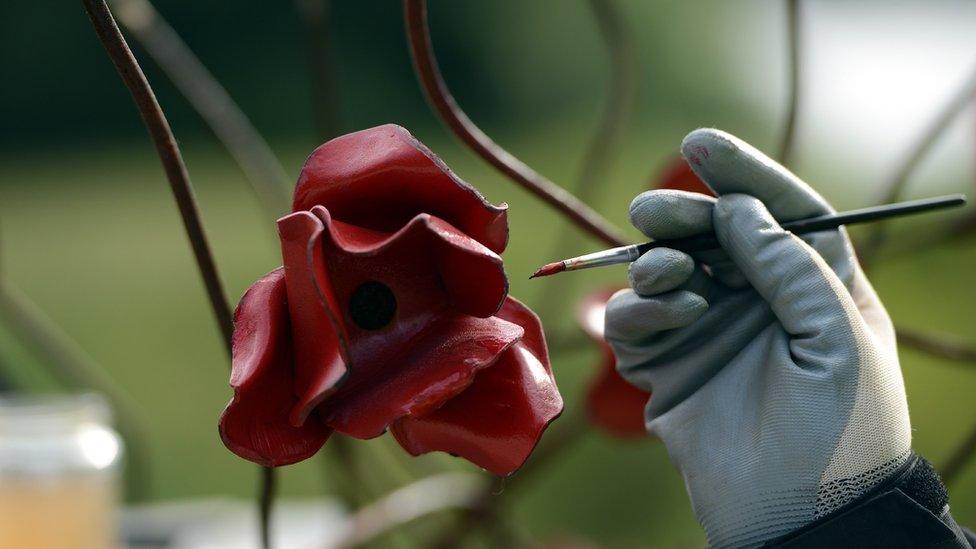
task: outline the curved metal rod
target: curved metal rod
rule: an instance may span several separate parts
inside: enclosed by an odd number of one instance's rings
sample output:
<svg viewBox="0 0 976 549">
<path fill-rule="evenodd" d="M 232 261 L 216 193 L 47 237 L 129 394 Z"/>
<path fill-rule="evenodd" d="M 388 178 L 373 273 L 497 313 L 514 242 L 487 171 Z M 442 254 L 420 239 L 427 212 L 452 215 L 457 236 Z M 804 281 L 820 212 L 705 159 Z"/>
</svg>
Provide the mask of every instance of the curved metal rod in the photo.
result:
<svg viewBox="0 0 976 549">
<path fill-rule="evenodd" d="M 788 90 L 788 101 L 785 125 L 778 156 L 779 162 L 784 166 L 788 166 L 792 160 L 794 149 L 798 108 L 800 100 L 800 68 L 801 58 L 800 11 L 799 0 L 787 0 L 787 33 L 789 64 L 788 71 L 789 75 Z"/>
<path fill-rule="evenodd" d="M 451 549 L 462 545 L 464 540 L 480 529 L 491 527 L 497 529 L 505 526 L 499 511 L 505 503 L 509 501 L 513 490 L 524 490 L 524 486 L 539 475 L 552 460 L 569 454 L 568 450 L 584 439 L 587 433 L 591 432 L 586 425 L 582 414 L 578 412 L 568 414 L 564 413 L 561 422 L 553 432 L 545 434 L 540 444 L 515 476 L 507 478 L 496 477 L 493 483 L 484 485 L 481 489 L 481 493 L 476 499 L 477 504 L 468 509 L 460 516 L 458 521 L 448 527 L 431 547 L 438 549 Z M 495 534 L 504 536 L 511 533 L 499 529 Z M 508 543 L 499 546 L 507 546 L 512 544 Z"/>
<path fill-rule="evenodd" d="M 272 545 L 271 540 L 271 514 L 273 507 L 274 499 L 277 491 L 276 472 L 274 468 L 270 467 L 260 467 L 260 490 L 258 498 L 259 521 L 260 527 L 259 534 L 261 547 L 265 549 L 270 549 Z"/>
<path fill-rule="evenodd" d="M 224 339 L 225 348 L 230 355 L 233 327 L 231 309 L 220 281 L 212 254 L 206 238 L 188 174 L 173 133 L 148 81 L 128 46 L 104 0 L 82 0 L 83 5 L 102 44 L 133 98 L 153 141 L 164 168 L 176 201 L 202 277 L 206 287 L 212 309 Z M 266 467 L 263 472 L 259 514 L 262 541 L 268 542 L 270 508 L 273 495 L 274 470 Z M 265 549 L 270 546 L 265 542 Z"/>
<path fill-rule="evenodd" d="M 617 228 L 593 209 L 562 188 L 533 170 L 499 146 L 474 124 L 458 105 L 444 81 L 439 69 L 432 45 L 428 25 L 426 0 L 404 0 L 404 14 L 407 34 L 417 75 L 428 101 L 444 122 L 464 143 L 490 164 L 524 188 L 554 208 L 582 229 L 607 244 L 617 246 L 626 244 L 627 240 Z"/>
<path fill-rule="evenodd" d="M 940 474 L 945 485 L 951 488 L 969 463 L 971 458 L 976 452 L 976 428 L 972 428 L 960 444 L 953 451 L 943 466 L 939 468 Z"/>
<path fill-rule="evenodd" d="M 340 547 L 357 547 L 395 528 L 431 514 L 452 509 L 471 509 L 479 503 L 484 482 L 474 475 L 463 473 L 444 473 L 421 479 L 389 493 L 372 503 L 359 509 L 350 519 L 351 528 L 336 545 Z"/>
<path fill-rule="evenodd" d="M 898 200 L 902 190 L 907 182 L 908 178 L 951 123 L 970 103 L 976 94 L 976 69 L 967 78 L 963 85 L 948 101 L 910 149 L 907 155 L 892 176 L 882 188 L 878 203 L 889 203 Z"/>
<path fill-rule="evenodd" d="M 112 409 L 118 431 L 126 443 L 125 490 L 131 501 L 145 501 L 151 493 L 151 463 L 145 426 L 140 420 L 130 395 L 104 372 L 103 368 L 92 358 L 24 293 L 0 278 L 0 317 L 13 333 L 17 334 L 42 361 L 56 381 L 64 387 L 97 391 L 107 399 Z"/>
<path fill-rule="evenodd" d="M 296 10 L 301 20 L 305 36 L 306 59 L 310 78 L 313 114 L 316 128 L 321 139 L 330 139 L 339 135 L 342 126 L 342 122 L 338 106 L 339 96 L 335 79 L 335 65 L 332 53 L 332 40 L 330 24 L 333 9 L 330 0 L 295 0 Z"/>
<path fill-rule="evenodd" d="M 976 363 L 976 348 L 957 341 L 936 337 L 902 327 L 896 327 L 898 343 L 916 350 L 948 361 Z"/>
<path fill-rule="evenodd" d="M 164 168 L 179 210 L 210 300 L 210 304 L 224 339 L 226 350 L 230 350 L 233 325 L 231 310 L 217 272 L 216 265 L 205 234 L 189 176 L 173 133 L 148 81 L 128 46 L 104 0 L 81 0 L 101 42 L 133 98 L 138 110 L 151 137 Z"/>
<path fill-rule="evenodd" d="M 599 183 L 607 177 L 614 159 L 623 128 L 629 117 L 636 94 L 636 67 L 633 40 L 623 15 L 613 0 L 589 0 L 589 6 L 604 46 L 609 64 L 609 76 L 606 87 L 606 96 L 599 121 L 584 155 L 573 190 L 580 200 L 587 203 L 593 203 L 594 194 L 601 188 Z M 577 279 L 567 277 L 558 281 L 553 281 L 541 286 L 536 309 L 546 318 L 557 319 L 569 304 L 563 296 L 572 294 L 573 285 Z M 580 250 L 580 242 L 576 235 L 569 231 L 562 231 L 548 257 L 568 257 L 577 255 Z"/>
<path fill-rule="evenodd" d="M 636 90 L 634 49 L 631 35 L 628 31 L 624 18 L 612 0 L 589 0 L 590 9 L 596 21 L 600 36 L 606 49 L 610 67 L 610 74 L 607 84 L 607 95 L 600 120 L 584 156 L 575 186 L 577 197 L 584 200 L 606 174 L 612 161 L 621 130 L 627 121 L 632 108 Z M 563 257 L 558 254 L 553 257 Z"/>
<path fill-rule="evenodd" d="M 951 123 L 971 102 L 976 94 L 976 70 L 974 70 L 961 87 L 942 108 L 910 149 L 890 178 L 882 186 L 877 200 L 879 204 L 890 203 L 898 200 L 909 178 Z M 873 259 L 877 252 L 887 239 L 887 223 L 876 223 L 869 234 L 860 250 L 864 256 L 861 263 L 866 263 Z"/>
<path fill-rule="evenodd" d="M 224 146 L 239 166 L 271 218 L 276 219 L 290 210 L 292 182 L 268 144 L 226 90 L 148 0 L 111 0 L 121 22 L 163 70 Z"/>
</svg>

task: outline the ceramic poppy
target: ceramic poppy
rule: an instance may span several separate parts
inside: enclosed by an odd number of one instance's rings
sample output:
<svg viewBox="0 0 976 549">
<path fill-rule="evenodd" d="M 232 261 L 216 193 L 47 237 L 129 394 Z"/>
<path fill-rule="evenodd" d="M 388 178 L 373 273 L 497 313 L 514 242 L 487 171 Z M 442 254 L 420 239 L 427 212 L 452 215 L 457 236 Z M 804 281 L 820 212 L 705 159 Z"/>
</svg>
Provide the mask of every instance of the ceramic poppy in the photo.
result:
<svg viewBox="0 0 976 549">
<path fill-rule="evenodd" d="M 597 367 L 598 373 L 589 386 L 586 403 L 588 417 L 593 424 L 613 435 L 623 438 L 633 438 L 646 436 L 644 421 L 644 408 L 651 395 L 647 392 L 630 385 L 617 372 L 615 358 L 610 347 L 603 338 L 604 315 L 607 301 L 619 288 L 597 290 L 586 296 L 578 306 L 577 321 L 586 334 L 596 343 L 600 350 L 600 362 Z M 683 158 L 679 157 L 668 163 L 662 171 L 653 178 L 650 187 L 656 189 L 673 189 L 715 195 L 698 177 Z"/>
<path fill-rule="evenodd" d="M 589 421 L 594 425 L 614 436 L 622 438 L 635 438 L 647 436 L 644 424 L 644 409 L 650 397 L 650 393 L 637 388 L 625 381 L 616 370 L 616 360 L 611 348 L 604 338 L 604 318 L 607 303 L 614 293 L 622 288 L 615 287 L 595 291 L 584 298 L 577 309 L 577 320 L 581 328 L 594 342 L 600 350 L 600 361 L 597 367 L 598 373 L 589 385 L 586 397 L 586 410 Z"/>
<path fill-rule="evenodd" d="M 696 175 L 684 158 L 680 156 L 668 162 L 662 171 L 652 178 L 650 188 L 655 189 L 670 189 L 681 190 L 715 196 L 713 191 Z"/>
<path fill-rule="evenodd" d="M 440 450 L 462 457 L 498 475 L 511 474 L 526 460 L 549 423 L 561 413 L 563 404 L 553 378 L 540 321 L 531 310 L 507 295 L 508 285 L 500 257 L 508 238 L 506 205 L 492 206 L 404 128 L 387 125 L 339 137 L 317 148 L 305 162 L 294 194 L 293 213 L 277 220 L 284 265 L 255 283 L 242 298 L 235 314 L 231 384 L 235 392 L 219 423 L 224 444 L 240 457 L 274 467 L 297 462 L 312 456 L 334 431 L 360 439 L 374 438 L 389 429 L 404 448 L 413 455 Z"/>
</svg>

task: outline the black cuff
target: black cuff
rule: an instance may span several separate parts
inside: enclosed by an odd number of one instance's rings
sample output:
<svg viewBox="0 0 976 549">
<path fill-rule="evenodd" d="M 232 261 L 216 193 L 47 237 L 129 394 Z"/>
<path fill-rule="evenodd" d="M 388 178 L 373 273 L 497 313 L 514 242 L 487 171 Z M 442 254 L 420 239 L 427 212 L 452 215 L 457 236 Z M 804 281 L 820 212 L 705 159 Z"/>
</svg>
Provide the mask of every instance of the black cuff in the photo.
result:
<svg viewBox="0 0 976 549">
<path fill-rule="evenodd" d="M 767 543 L 766 547 L 791 548 L 848 547 L 923 547 L 972 549 L 949 513 L 947 492 L 938 475 L 929 462 L 913 453 L 905 464 L 877 487 L 855 501 L 787 535 Z"/>
</svg>

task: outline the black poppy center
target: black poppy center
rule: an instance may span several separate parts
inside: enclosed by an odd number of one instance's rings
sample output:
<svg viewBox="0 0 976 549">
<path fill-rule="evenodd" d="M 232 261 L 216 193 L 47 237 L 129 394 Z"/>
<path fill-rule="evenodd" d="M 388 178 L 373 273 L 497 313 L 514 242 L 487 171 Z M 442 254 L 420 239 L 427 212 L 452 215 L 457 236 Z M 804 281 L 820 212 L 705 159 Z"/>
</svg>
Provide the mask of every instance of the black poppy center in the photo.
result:
<svg viewBox="0 0 976 549">
<path fill-rule="evenodd" d="M 353 321 L 360 327 L 367 330 L 376 330 L 388 325 L 395 315 L 397 305 L 395 296 L 389 287 L 379 282 L 371 281 L 362 284 L 353 291 L 349 303 L 349 314 Z"/>
</svg>

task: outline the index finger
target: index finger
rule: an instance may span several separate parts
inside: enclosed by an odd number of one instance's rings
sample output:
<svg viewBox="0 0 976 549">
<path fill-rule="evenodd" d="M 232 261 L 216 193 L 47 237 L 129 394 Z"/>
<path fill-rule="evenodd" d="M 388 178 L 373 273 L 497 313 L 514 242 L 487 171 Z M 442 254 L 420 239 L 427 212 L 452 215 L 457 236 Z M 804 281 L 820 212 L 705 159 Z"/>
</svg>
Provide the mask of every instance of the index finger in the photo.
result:
<svg viewBox="0 0 976 549">
<path fill-rule="evenodd" d="M 833 209 L 822 197 L 790 171 L 752 146 L 738 138 L 721 130 L 704 128 L 690 132 L 682 141 L 682 153 L 696 174 L 719 195 L 738 193 L 750 195 L 760 200 L 778 221 L 787 221 L 832 213 Z"/>
</svg>

